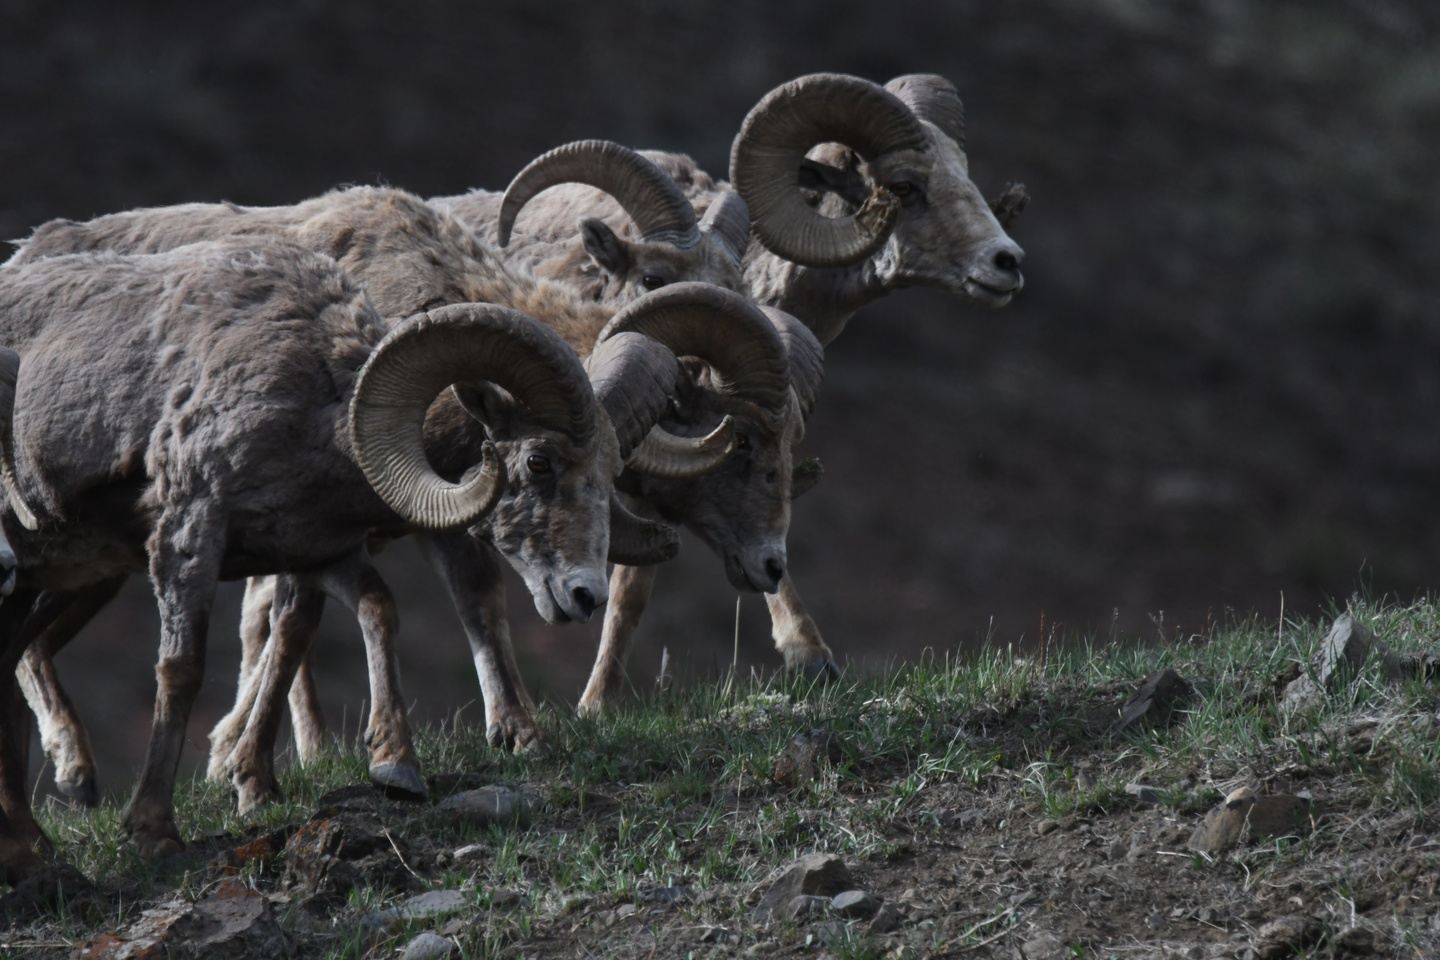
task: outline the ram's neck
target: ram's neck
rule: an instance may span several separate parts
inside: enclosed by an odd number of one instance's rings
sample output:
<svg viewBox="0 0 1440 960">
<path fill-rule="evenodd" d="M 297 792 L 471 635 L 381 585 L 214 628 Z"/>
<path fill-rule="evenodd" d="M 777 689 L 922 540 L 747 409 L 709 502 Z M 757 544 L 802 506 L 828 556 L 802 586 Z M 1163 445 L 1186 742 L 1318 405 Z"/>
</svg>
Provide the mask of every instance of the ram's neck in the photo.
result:
<svg viewBox="0 0 1440 960">
<path fill-rule="evenodd" d="M 868 258 L 857 264 L 841 268 L 815 268 L 805 267 L 779 257 L 752 241 L 745 257 L 744 276 L 751 297 L 760 303 L 781 309 L 797 317 L 813 331 L 822 344 L 827 345 L 839 336 L 854 313 L 867 304 L 884 295 L 886 291 L 876 275 L 873 258 Z"/>
</svg>

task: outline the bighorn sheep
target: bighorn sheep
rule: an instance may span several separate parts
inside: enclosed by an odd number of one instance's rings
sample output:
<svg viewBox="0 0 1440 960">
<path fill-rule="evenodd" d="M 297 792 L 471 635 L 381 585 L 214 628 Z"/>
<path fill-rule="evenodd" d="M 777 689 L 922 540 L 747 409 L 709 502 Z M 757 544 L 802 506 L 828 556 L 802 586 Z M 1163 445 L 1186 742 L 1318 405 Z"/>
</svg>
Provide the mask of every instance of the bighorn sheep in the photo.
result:
<svg viewBox="0 0 1440 960">
<path fill-rule="evenodd" d="M 472 553 L 475 543 L 465 527 L 501 511 L 534 513 L 538 530 L 562 526 L 544 558 L 518 553 L 539 608 L 552 614 L 576 601 L 553 595 L 583 588 L 602 595 L 610 488 L 622 465 L 621 435 L 602 411 L 579 359 L 554 332 L 513 310 L 481 303 L 435 307 L 389 327 L 333 259 L 273 237 L 229 239 L 149 256 L 86 254 L 50 258 L 0 270 L 0 336 L 25 354 L 3 440 L 7 528 L 24 558 L 16 594 L 29 614 L 5 618 L 0 653 L 13 659 L 47 618 L 32 608 L 41 591 L 74 592 L 148 567 L 162 618 L 151 747 L 124 822 L 145 856 L 179 848 L 171 795 L 186 721 L 201 678 L 206 623 L 216 580 L 290 571 L 294 590 L 277 608 L 276 623 L 309 615 L 326 580 L 355 595 L 363 623 L 382 631 L 394 627 L 387 592 L 364 555 L 370 535 L 420 532 L 439 552 Z M 511 422 L 499 429 L 448 387 L 459 382 L 510 400 Z M 645 364 L 657 403 L 663 402 L 665 366 L 629 344 L 616 344 L 614 361 Z M 10 827 L 25 836 L 29 809 L 8 797 Z M 563 526 L 551 521 L 557 506 L 567 515 Z M 500 654 L 494 638 L 485 639 L 490 656 Z M 503 528 L 488 535 L 503 544 Z M 372 646 L 372 660 L 389 652 Z"/>
<path fill-rule="evenodd" d="M 825 345 L 837 338 L 857 309 L 905 286 L 936 285 L 992 306 L 1003 306 L 1024 286 L 1019 267 L 1024 253 L 1003 228 L 1022 211 L 1028 198 L 1021 185 L 1012 185 L 989 205 L 969 178 L 963 104 L 950 81 L 928 73 L 899 76 L 883 86 L 847 75 L 819 74 L 793 79 L 764 96 L 745 119 L 732 147 L 731 180 L 753 215 L 754 234 L 743 258 L 744 288 L 758 303 L 783 309 L 808 325 Z M 623 236 L 634 231 L 615 206 L 589 188 L 558 184 L 539 201 L 543 208 L 513 227 L 512 256 L 549 275 L 583 281 L 562 245 L 577 215 L 604 219 Z M 598 710 L 619 688 L 619 659 L 642 610 L 657 570 L 613 572 L 602 652 L 581 702 L 584 710 Z M 776 646 L 790 669 L 833 673 L 831 654 L 788 573 L 776 594 L 767 596 Z M 732 205 L 732 186 L 709 176 L 685 155 L 645 151 L 641 155 L 668 175 L 706 221 L 717 204 Z M 460 212 L 477 231 L 495 230 L 502 242 L 512 230 L 499 201 L 474 194 Z"/>
<path fill-rule="evenodd" d="M 657 314 L 651 329 L 675 343 L 677 352 L 703 358 L 676 391 L 677 405 L 666 411 L 664 425 L 676 432 L 700 435 L 691 450 L 669 451 L 712 467 L 716 461 L 713 438 L 737 436 L 753 444 L 747 459 L 765 467 L 749 477 L 720 472 L 710 493 L 704 480 L 686 480 L 695 471 L 673 461 L 640 465 L 668 475 L 707 512 L 690 525 L 715 531 L 710 542 L 736 543 L 736 578 L 762 586 L 783 569 L 790 443 L 798 429 L 798 413 L 790 396 L 791 366 L 796 370 L 797 393 L 811 396 L 819 370 L 818 346 L 800 324 L 774 310 L 769 318 L 733 294 L 702 285 L 685 283 L 644 298 Z M 550 320 L 575 348 L 585 353 L 598 335 L 614 334 L 610 309 L 580 302 L 560 286 L 532 281 L 499 263 L 493 253 L 448 218 L 400 191 L 355 188 L 289 208 L 249 209 L 218 205 L 199 205 L 114 215 L 83 224 L 54 223 L 40 228 L 15 259 L 24 262 L 59 250 L 113 245 L 144 250 L 193 239 L 197 232 L 279 230 L 317 249 L 333 251 L 385 312 L 428 302 L 487 300 L 519 306 Z M 251 693 L 243 692 L 235 712 L 215 733 L 212 773 L 228 767 L 246 797 L 258 802 L 273 793 L 273 781 L 256 770 L 268 768 L 268 756 L 237 750 Z M 522 746 L 537 736 L 527 703 L 496 695 L 479 661 L 491 733 L 507 742 Z M 391 764 L 371 772 L 390 786 L 423 791 L 414 763 Z M 93 782 L 93 767 L 84 756 L 63 775 L 68 784 Z M 259 605 L 248 602 L 247 650 L 258 648 L 248 637 L 270 618 L 252 615 Z M 51 725 L 77 743 L 78 721 L 61 719 Z M 759 497 L 771 501 L 770 510 L 758 511 L 745 505 Z M 34 674 L 53 686 L 53 677 L 37 669 Z M 38 697 L 42 707 L 59 699 Z M 696 308 L 707 312 L 686 319 Z M 634 315 L 638 302 L 622 314 Z"/>
</svg>

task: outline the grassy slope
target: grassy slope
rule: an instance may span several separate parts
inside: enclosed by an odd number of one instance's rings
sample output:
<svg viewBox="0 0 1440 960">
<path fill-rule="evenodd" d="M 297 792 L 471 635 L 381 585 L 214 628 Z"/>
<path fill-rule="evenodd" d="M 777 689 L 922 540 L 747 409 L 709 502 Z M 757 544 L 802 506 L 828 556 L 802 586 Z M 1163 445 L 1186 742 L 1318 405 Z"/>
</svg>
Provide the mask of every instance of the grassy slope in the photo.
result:
<svg viewBox="0 0 1440 960">
<path fill-rule="evenodd" d="M 549 712 L 550 746 L 533 756 L 499 757 L 469 730 L 424 732 L 419 750 L 428 772 L 477 771 L 485 781 L 522 785 L 539 801 L 527 828 L 466 828 L 422 805 L 379 803 L 379 817 L 417 853 L 416 888 L 463 888 L 477 911 L 454 936 L 468 956 L 658 956 L 813 953 L 819 948 L 814 925 L 758 926 L 744 918 L 756 883 L 797 855 L 819 848 L 842 856 L 863 885 L 904 906 L 908 918 L 895 934 L 870 934 L 862 924 L 821 930 L 837 956 L 1005 955 L 1040 930 L 1058 935 L 1079 956 L 1162 956 L 1166 949 L 1242 949 L 1261 922 L 1286 912 L 1319 916 L 1326 934 L 1313 955 L 1329 956 L 1331 939 L 1356 922 L 1373 928 L 1385 956 L 1440 956 L 1434 888 L 1439 874 L 1440 758 L 1437 687 L 1417 681 L 1388 685 L 1374 664 L 1320 710 L 1288 717 L 1276 707 L 1271 683 L 1290 663 L 1309 661 L 1326 625 L 1252 621 L 1160 646 L 1056 646 L 1043 664 L 999 649 L 960 663 L 933 660 L 811 691 L 751 680 L 666 694 L 595 723 Z M 11 931 L 0 951 L 54 950 L 114 927 L 172 891 L 197 897 L 216 881 L 215 849 L 309 817 L 323 793 L 364 779 L 364 758 L 352 750 L 282 776 L 288 801 L 244 821 L 233 814 L 227 788 L 202 781 L 182 784 L 177 798 L 182 832 L 211 839 L 200 853 L 154 870 L 141 865 L 119 835 L 119 803 L 112 798 L 96 815 L 50 808 L 45 824 L 67 856 L 108 893 L 104 916 L 69 916 Z M 1310 837 L 1247 848 L 1217 863 L 1184 851 L 1187 833 L 1223 794 L 1241 783 L 1312 793 L 1322 816 Z M 318 924 L 297 903 L 282 914 L 308 956 L 387 956 L 425 923 L 377 939 L 360 929 L 358 918 L 399 892 L 361 887 L 344 907 Z M 1142 676 L 1162 666 L 1176 667 L 1200 692 L 1189 713 L 1168 730 L 1110 737 L 1115 707 Z M 803 787 L 786 790 L 771 779 L 773 758 L 797 732 L 819 726 L 838 736 L 846 759 Z M 1435 649 L 1440 607 L 1357 604 L 1355 614 L 1397 651 Z M 674 909 L 613 910 L 650 887 L 693 885 L 697 898 Z M 278 890 L 276 867 L 256 863 L 241 876 L 265 891 Z M 1133 780 L 1159 788 L 1165 802 L 1144 806 L 1123 790 Z M 487 849 L 461 864 L 445 854 L 469 842 Z"/>
</svg>

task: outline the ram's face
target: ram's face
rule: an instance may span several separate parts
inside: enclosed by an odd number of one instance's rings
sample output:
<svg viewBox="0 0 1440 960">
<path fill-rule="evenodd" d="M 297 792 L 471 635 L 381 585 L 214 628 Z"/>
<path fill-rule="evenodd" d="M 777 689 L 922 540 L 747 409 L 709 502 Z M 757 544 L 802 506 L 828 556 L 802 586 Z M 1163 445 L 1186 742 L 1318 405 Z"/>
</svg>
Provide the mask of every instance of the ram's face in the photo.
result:
<svg viewBox="0 0 1440 960">
<path fill-rule="evenodd" d="M 614 232 L 605 222 L 595 218 L 584 218 L 579 222 L 582 243 L 595 271 L 596 284 L 595 299 L 618 306 L 635 300 L 654 290 L 680 281 L 700 281 L 743 293 L 743 283 L 739 263 L 716 234 L 702 233 L 699 242 L 689 249 L 681 249 L 669 243 L 627 239 Z"/>
<path fill-rule="evenodd" d="M 638 477 L 639 493 L 670 522 L 685 525 L 720 557 L 731 585 L 738 590 L 774 593 L 786 570 L 786 539 L 790 517 L 790 496 L 793 468 L 792 447 L 803 437 L 803 423 L 797 403 L 792 402 L 779 418 L 761 416 L 754 407 L 707 391 L 698 391 L 679 412 L 661 422 L 666 429 L 681 435 L 703 435 L 716 426 L 727 413 L 735 419 L 735 449 L 717 470 L 688 480 Z"/>
<path fill-rule="evenodd" d="M 607 598 L 607 568 L 610 499 L 622 465 L 614 433 L 604 417 L 593 442 L 581 448 L 558 433 L 533 428 L 518 409 L 502 413 L 492 399 L 485 412 L 486 428 L 505 465 L 505 490 L 491 511 L 471 531 L 492 543 L 525 582 L 539 615 L 549 623 L 585 622 Z"/>
<path fill-rule="evenodd" d="M 814 149 L 809 156 L 816 163 L 806 171 L 812 198 L 822 212 L 834 215 L 854 212 L 878 183 L 899 199 L 902 205 L 893 230 L 872 259 L 878 278 L 888 288 L 923 285 L 937 286 L 996 307 L 1005 305 L 1023 288 L 1023 250 L 1005 231 L 969 175 L 967 155 L 960 146 L 931 123 L 921 120 L 928 142 L 926 149 L 895 151 L 868 165 L 849 149 L 831 143 Z"/>
</svg>

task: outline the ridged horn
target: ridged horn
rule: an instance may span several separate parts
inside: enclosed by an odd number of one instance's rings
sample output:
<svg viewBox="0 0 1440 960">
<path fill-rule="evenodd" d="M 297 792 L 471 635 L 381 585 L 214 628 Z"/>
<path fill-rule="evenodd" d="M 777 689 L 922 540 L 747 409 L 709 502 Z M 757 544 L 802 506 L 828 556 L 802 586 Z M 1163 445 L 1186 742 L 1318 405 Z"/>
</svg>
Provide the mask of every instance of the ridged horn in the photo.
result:
<svg viewBox="0 0 1440 960">
<path fill-rule="evenodd" d="M 761 309 L 740 294 L 706 283 L 690 281 L 671 284 L 645 295 L 620 310 L 599 334 L 597 344 L 624 332 L 643 333 L 666 345 L 676 357 L 695 356 L 714 369 L 716 388 L 755 404 L 766 412 L 778 415 L 787 403 L 789 384 L 784 345 L 776 329 Z"/>
<path fill-rule="evenodd" d="M 646 566 L 666 562 L 676 556 L 679 550 L 679 539 L 677 531 L 667 524 L 643 518 L 633 513 L 613 494 L 610 503 L 610 535 L 608 561 L 629 566 Z"/>
<path fill-rule="evenodd" d="M 508 245 L 516 218 L 525 204 L 542 191 L 556 185 L 574 182 L 592 186 L 611 194 L 633 221 L 645 241 L 668 243 L 680 249 L 691 249 L 701 240 L 693 208 L 674 181 L 655 164 L 634 151 L 619 144 L 603 140 L 584 140 L 566 144 L 548 151 L 529 163 L 509 184 L 502 199 L 497 226 L 497 240 L 501 247 Z"/>
<path fill-rule="evenodd" d="M 698 227 L 702 234 L 713 233 L 719 237 L 735 262 L 739 264 L 742 260 L 749 241 L 750 219 L 748 207 L 738 193 L 727 190 L 709 206 Z"/>
<path fill-rule="evenodd" d="M 823 347 L 813 332 L 801 321 L 788 313 L 769 306 L 761 306 L 762 310 L 777 330 L 785 350 L 789 380 L 799 402 L 802 416 L 807 419 L 815 405 L 824 373 L 824 356 Z"/>
<path fill-rule="evenodd" d="M 676 478 L 693 477 L 713 470 L 731 453 L 734 437 L 734 422 L 727 416 L 711 434 L 697 438 L 672 436 L 657 425 L 679 387 L 682 372 L 674 353 L 663 343 L 640 332 L 622 331 L 598 343 L 585 363 L 597 400 L 611 418 L 622 457 L 632 469 L 652 475 Z"/>
<path fill-rule="evenodd" d="M 15 462 L 13 427 L 13 410 L 21 359 L 16 352 L 7 348 L 0 347 L 0 485 L 10 508 L 24 528 L 34 531 L 39 527 L 38 519 L 21 497 Z"/>
<path fill-rule="evenodd" d="M 894 78 L 885 85 L 885 89 L 893 93 L 922 119 L 932 123 L 964 149 L 966 145 L 965 134 L 965 109 L 954 85 L 947 78 L 933 74 L 908 74 Z"/>
<path fill-rule="evenodd" d="M 839 141 L 870 161 L 894 151 L 925 148 L 928 144 L 923 128 L 909 107 L 893 94 L 873 82 L 842 74 L 815 74 L 791 80 L 766 94 L 748 114 L 733 144 L 730 171 L 732 184 L 748 204 L 756 237 L 774 254 L 800 264 L 819 267 L 845 266 L 865 258 L 881 245 L 894 227 L 900 200 L 879 185 L 853 216 L 830 219 L 808 205 L 798 188 L 798 171 L 808 151 L 817 144 Z"/>
<path fill-rule="evenodd" d="M 382 340 L 360 372 L 350 407 L 350 430 L 356 460 L 375 491 L 399 515 L 422 527 L 441 529 L 469 524 L 489 510 L 503 490 L 504 468 L 491 444 L 484 444 L 481 462 L 456 484 L 435 473 L 425 456 L 423 431 L 426 412 L 438 393 L 456 382 L 490 381 L 506 389 L 525 406 L 536 425 L 563 433 L 576 445 L 590 444 L 596 427 L 594 398 L 580 362 L 556 333 L 514 310 L 487 304 L 461 304 L 434 309 L 402 321 Z"/>
</svg>

